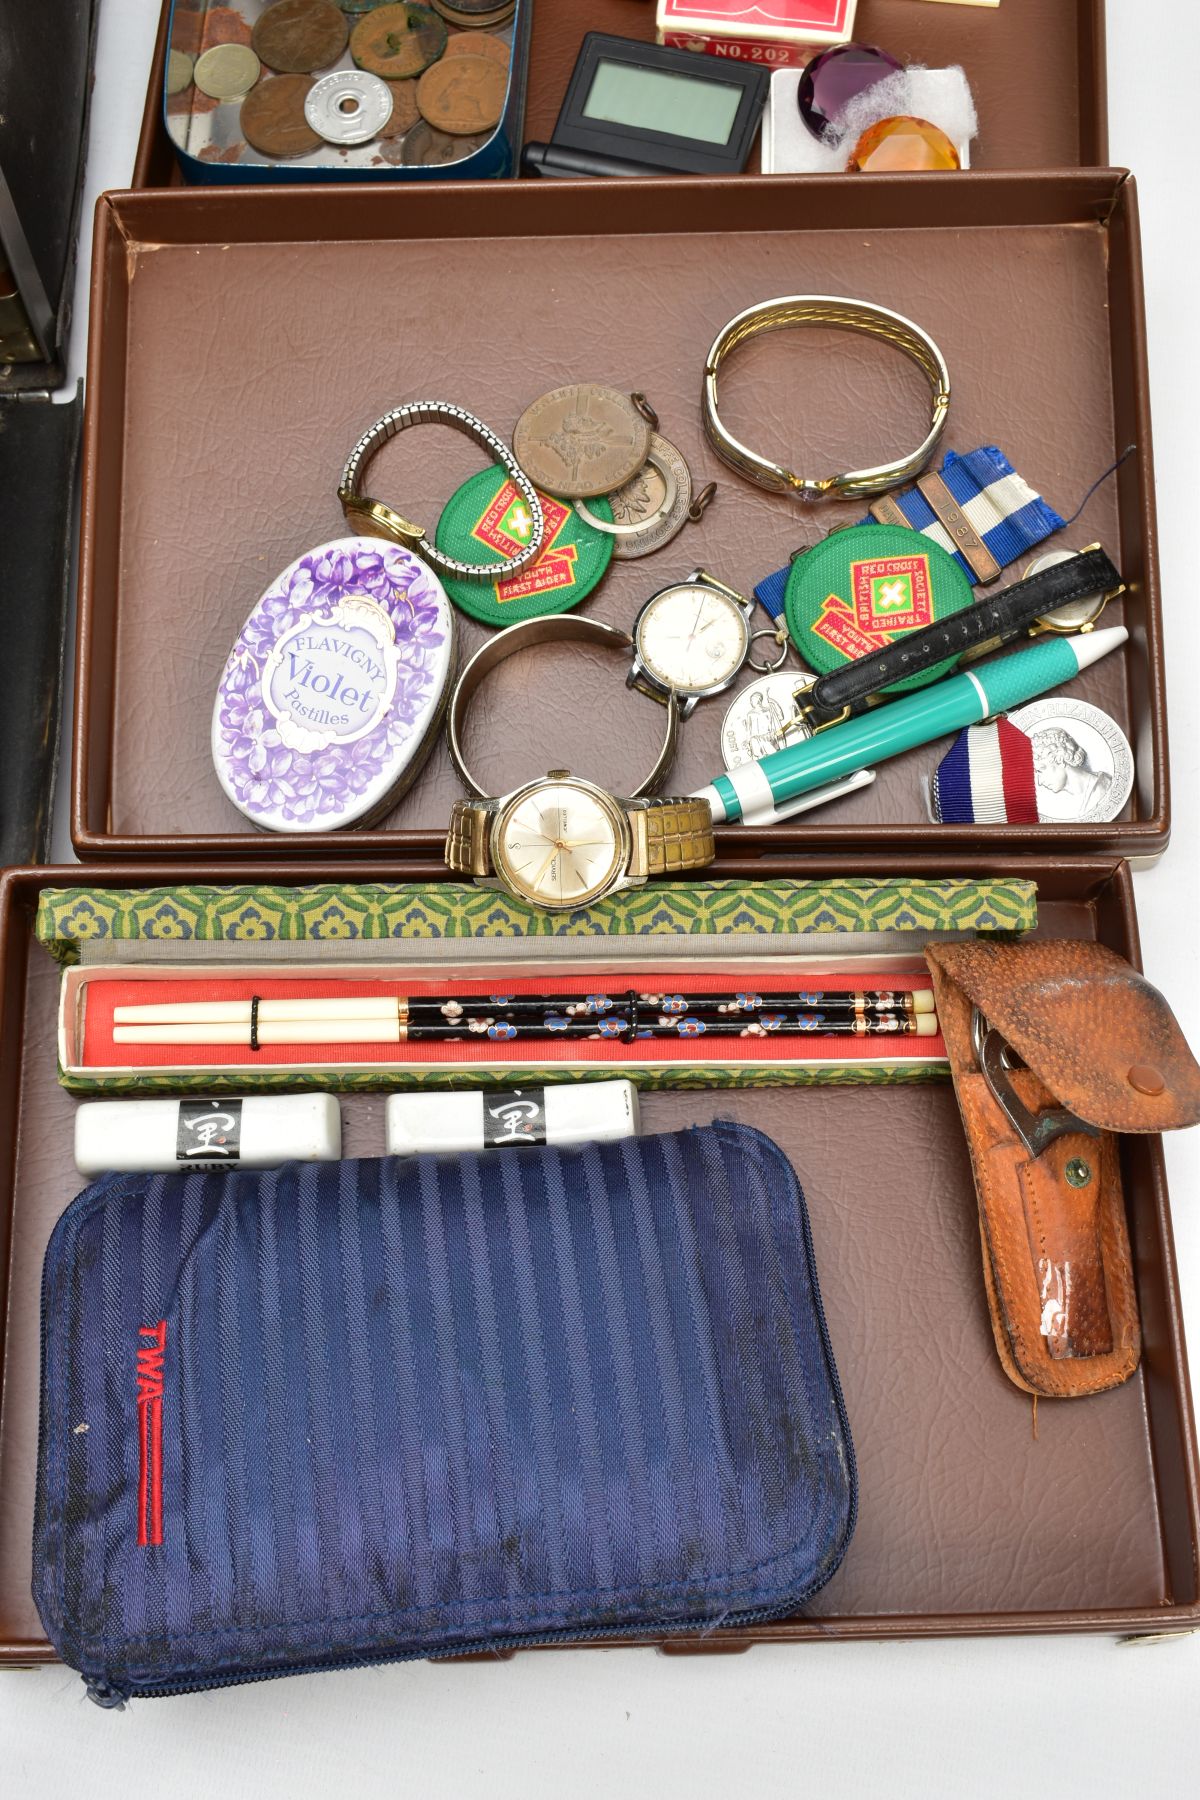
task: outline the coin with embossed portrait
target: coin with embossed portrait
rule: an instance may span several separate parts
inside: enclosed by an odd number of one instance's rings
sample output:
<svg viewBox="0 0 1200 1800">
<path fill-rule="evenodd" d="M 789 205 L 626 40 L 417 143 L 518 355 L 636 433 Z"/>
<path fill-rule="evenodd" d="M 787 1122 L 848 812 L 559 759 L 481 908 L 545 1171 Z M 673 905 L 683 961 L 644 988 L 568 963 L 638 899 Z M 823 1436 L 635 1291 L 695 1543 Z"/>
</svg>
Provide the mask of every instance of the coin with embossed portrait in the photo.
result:
<svg viewBox="0 0 1200 1800">
<path fill-rule="evenodd" d="M 503 113 L 508 81 L 508 70 L 487 57 L 463 53 L 437 62 L 421 76 L 417 90 L 417 102 L 422 115 L 435 129 L 458 135 L 473 134 L 490 131 L 498 124 Z"/>
<path fill-rule="evenodd" d="M 1036 799 L 1039 822 L 1097 823 L 1115 820 L 1129 799 L 1134 777 L 1133 755 L 1125 735 L 1110 716 L 1089 703 L 1068 698 L 1055 697 L 1036 701 L 1010 714 L 1010 721 L 1026 734 L 1032 743 Z"/>
<path fill-rule="evenodd" d="M 605 386 L 585 382 L 557 389 L 540 397 L 520 417 L 512 439 L 517 460 L 536 486 L 564 498 L 584 498 L 611 493 L 627 484 L 645 464 L 650 449 L 651 427 L 628 396 Z"/>
</svg>

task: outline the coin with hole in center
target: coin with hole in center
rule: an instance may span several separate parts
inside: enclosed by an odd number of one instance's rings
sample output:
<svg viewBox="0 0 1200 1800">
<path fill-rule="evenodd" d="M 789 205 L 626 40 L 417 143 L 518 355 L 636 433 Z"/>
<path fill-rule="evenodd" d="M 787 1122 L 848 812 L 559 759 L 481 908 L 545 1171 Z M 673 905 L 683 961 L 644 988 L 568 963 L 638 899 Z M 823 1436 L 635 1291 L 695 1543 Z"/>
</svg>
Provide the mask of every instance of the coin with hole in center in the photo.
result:
<svg viewBox="0 0 1200 1800">
<path fill-rule="evenodd" d="M 253 88 L 261 73 L 261 65 L 258 57 L 248 45 L 237 43 L 221 43 L 207 50 L 197 59 L 193 72 L 193 84 L 211 99 L 223 100 L 241 99 Z"/>
<path fill-rule="evenodd" d="M 501 119 L 508 86 L 508 70 L 487 57 L 463 53 L 436 63 L 421 76 L 417 91 L 417 102 L 422 115 L 436 129 L 455 135 L 476 134 L 493 130 Z"/>
<path fill-rule="evenodd" d="M 336 62 L 346 48 L 349 32 L 344 16 L 332 0 L 277 0 L 259 18 L 252 29 L 252 48 L 266 66 L 281 73 L 307 73 L 326 68 Z"/>
<path fill-rule="evenodd" d="M 306 99 L 314 84 L 310 76 L 303 74 L 285 74 L 260 81 L 242 102 L 240 121 L 241 132 L 247 143 L 261 154 L 274 159 L 285 159 L 307 154 L 321 147 L 322 138 L 308 123 L 305 112 Z"/>
<path fill-rule="evenodd" d="M 350 51 L 355 64 L 361 69 L 387 79 L 405 79 L 418 76 L 443 55 L 448 35 L 445 22 L 427 6 L 407 3 L 383 5 L 364 15 L 350 33 Z"/>
<path fill-rule="evenodd" d="M 405 166 L 445 166 L 461 161 L 471 155 L 486 143 L 489 133 L 470 136 L 457 136 L 437 131 L 422 118 L 406 134 L 402 147 L 402 161 Z"/>
<path fill-rule="evenodd" d="M 305 116 L 309 125 L 326 141 L 337 145 L 352 146 L 370 141 L 389 123 L 392 110 L 392 97 L 386 81 L 360 70 L 343 70 L 334 72 L 315 81 L 305 100 Z"/>
<path fill-rule="evenodd" d="M 610 494 L 628 483 L 647 462 L 652 428 L 627 396 L 603 385 L 583 383 L 552 390 L 533 403 L 520 418 L 513 434 L 513 449 L 519 463 L 536 486 L 566 499 Z"/>
</svg>

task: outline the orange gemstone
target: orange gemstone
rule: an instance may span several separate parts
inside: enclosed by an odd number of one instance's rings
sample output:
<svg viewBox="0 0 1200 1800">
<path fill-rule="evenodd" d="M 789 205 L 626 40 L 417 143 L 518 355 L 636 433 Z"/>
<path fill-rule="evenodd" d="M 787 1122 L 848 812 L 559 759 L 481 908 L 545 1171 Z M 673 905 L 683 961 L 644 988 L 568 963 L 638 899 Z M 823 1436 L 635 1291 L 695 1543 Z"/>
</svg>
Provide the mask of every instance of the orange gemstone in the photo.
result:
<svg viewBox="0 0 1200 1800">
<path fill-rule="evenodd" d="M 960 165 L 958 154 L 952 142 L 942 130 L 928 121 L 912 116 L 894 116 L 879 121 L 865 131 L 856 144 L 848 165 L 850 170 L 863 172 L 949 170 L 958 169 Z"/>
</svg>

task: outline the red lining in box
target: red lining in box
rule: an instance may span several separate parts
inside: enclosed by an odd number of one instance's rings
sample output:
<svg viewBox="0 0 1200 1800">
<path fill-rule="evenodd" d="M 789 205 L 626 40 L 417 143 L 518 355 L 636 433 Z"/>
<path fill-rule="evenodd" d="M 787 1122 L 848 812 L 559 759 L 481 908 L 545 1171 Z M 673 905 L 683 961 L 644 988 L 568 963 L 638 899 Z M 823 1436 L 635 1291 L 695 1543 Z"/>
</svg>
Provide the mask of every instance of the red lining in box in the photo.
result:
<svg viewBox="0 0 1200 1800">
<path fill-rule="evenodd" d="M 640 1061 L 694 1063 L 825 1061 L 844 1062 L 945 1058 L 942 1035 L 819 1036 L 690 1038 L 685 1040 L 532 1040 L 525 1043 L 482 1038 L 461 1043 L 403 1042 L 394 1044 L 270 1045 L 255 1052 L 242 1045 L 119 1046 L 113 1042 L 113 1012 L 118 1005 L 199 1001 L 296 998 L 394 995 L 401 984 L 394 980 L 271 977 L 193 977 L 152 981 L 98 977 L 85 984 L 82 1066 L 150 1068 L 200 1067 L 212 1068 L 406 1063 L 448 1067 L 485 1063 L 546 1065 L 588 1062 L 629 1066 Z M 855 967 L 851 975 L 843 971 L 781 971 L 768 991 L 878 988 L 904 992 L 929 985 L 921 974 Z M 648 987 L 654 978 L 641 969 L 623 983 L 608 976 L 545 973 L 536 977 L 502 977 L 504 993 L 620 991 L 623 986 Z M 665 991 L 715 992 L 744 990 L 750 986 L 744 969 L 729 973 L 706 971 L 684 975 L 678 970 L 657 978 Z M 466 977 L 453 983 L 454 994 L 488 995 L 497 991 L 501 981 Z M 441 996 L 448 986 L 444 980 L 405 979 L 402 990 L 414 996 Z M 766 987 L 761 972 L 752 985 Z"/>
</svg>

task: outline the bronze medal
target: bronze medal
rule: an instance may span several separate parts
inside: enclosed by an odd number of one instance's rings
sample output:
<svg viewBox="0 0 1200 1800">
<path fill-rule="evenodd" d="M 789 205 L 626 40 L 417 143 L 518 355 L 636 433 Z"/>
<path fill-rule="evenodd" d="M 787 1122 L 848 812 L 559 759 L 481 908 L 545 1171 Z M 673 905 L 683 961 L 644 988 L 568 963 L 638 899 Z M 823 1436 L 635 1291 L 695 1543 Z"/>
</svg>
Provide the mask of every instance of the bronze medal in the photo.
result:
<svg viewBox="0 0 1200 1800">
<path fill-rule="evenodd" d="M 485 133 L 494 129 L 502 116 L 507 89 L 507 70 L 487 57 L 463 53 L 441 61 L 426 71 L 418 83 L 417 102 L 422 115 L 437 130 L 456 135 Z"/>
<path fill-rule="evenodd" d="M 533 403 L 518 421 L 512 440 L 517 460 L 535 486 L 562 497 L 581 498 L 610 494 L 626 485 L 645 464 L 650 447 L 651 427 L 627 396 L 598 384 L 579 384 L 552 391 Z"/>
<path fill-rule="evenodd" d="M 320 147 L 323 141 L 308 123 L 305 114 L 305 100 L 314 83 L 307 74 L 284 74 L 261 81 L 243 101 L 240 116 L 241 132 L 247 143 L 261 154 L 273 158 L 284 159 L 304 155 Z"/>
<path fill-rule="evenodd" d="M 349 28 L 340 9 L 329 0 L 277 0 L 259 18 L 253 28 L 252 46 L 262 62 L 275 71 L 292 74 L 306 73 L 325 68 L 336 62 L 346 48 Z"/>
<path fill-rule="evenodd" d="M 406 3 L 382 5 L 362 17 L 350 34 L 350 51 L 356 66 L 388 80 L 407 79 L 420 75 L 443 55 L 448 35 L 445 23 L 427 6 Z"/>
</svg>

